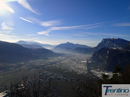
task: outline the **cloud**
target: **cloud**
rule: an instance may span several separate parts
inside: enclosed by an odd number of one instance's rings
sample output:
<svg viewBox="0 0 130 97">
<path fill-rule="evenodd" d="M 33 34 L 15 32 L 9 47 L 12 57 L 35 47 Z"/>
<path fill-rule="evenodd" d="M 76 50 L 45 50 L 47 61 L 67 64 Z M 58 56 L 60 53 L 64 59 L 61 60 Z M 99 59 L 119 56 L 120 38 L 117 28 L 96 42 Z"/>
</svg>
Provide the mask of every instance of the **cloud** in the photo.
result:
<svg viewBox="0 0 130 97">
<path fill-rule="evenodd" d="M 33 23 L 35 23 L 22 17 L 18 17 L 21 19 L 28 22 Z"/>
<path fill-rule="evenodd" d="M 102 33 L 94 33 L 86 32 L 86 34 L 97 36 L 99 37 L 104 36 L 109 36 L 114 37 L 112 36 L 119 37 L 130 37 L 130 36 L 126 35 L 116 34 Z"/>
<path fill-rule="evenodd" d="M 130 23 L 114 23 L 116 24 L 112 24 L 112 26 L 130 26 Z"/>
<path fill-rule="evenodd" d="M 38 34 L 43 35 L 49 36 L 49 34 L 47 34 L 51 31 L 40 31 L 42 32 L 37 32 Z"/>
<path fill-rule="evenodd" d="M 61 23 L 61 21 L 57 20 L 54 20 L 50 21 L 45 21 L 44 23 L 44 21 L 40 23 L 42 26 L 47 27 L 51 26 L 60 25 Z"/>
<path fill-rule="evenodd" d="M 4 21 L 1 25 L 2 29 L 4 29 L 13 30 L 14 28 L 9 27 Z"/>
<path fill-rule="evenodd" d="M 26 0 L 18 0 L 19 5 L 20 4 L 25 8 L 36 14 L 39 14 L 37 12 L 33 10 L 33 9 Z"/>
<path fill-rule="evenodd" d="M 18 42 L 19 38 L 17 36 L 13 35 L 7 35 L 3 33 L 4 34 L 0 33 L 0 38 L 2 41 L 15 42 L 16 42 L 16 38 Z M 2 32 L 3 32 L 3 31 L 2 30 Z"/>
<path fill-rule="evenodd" d="M 62 26 L 62 27 L 52 27 L 46 31 L 42 31 L 40 34 L 44 34 L 45 35 L 44 33 L 47 33 L 48 34 L 50 32 L 54 30 L 71 30 L 71 29 L 86 29 L 87 31 L 88 29 L 96 28 L 98 27 L 101 26 L 101 23 L 89 24 L 88 25 L 78 25 L 78 26 Z M 42 33 L 42 32 L 44 32 Z M 39 34 L 39 33 L 38 34 Z"/>
<path fill-rule="evenodd" d="M 51 32 L 53 30 L 64 30 L 77 29 L 89 29 L 96 28 L 102 25 L 100 24 L 99 24 L 95 23 L 97 24 L 92 24 L 84 25 L 72 26 L 68 26 L 58 27 L 54 27 L 50 28 Z"/>
<path fill-rule="evenodd" d="M 4 7 L 7 9 L 5 10 L 11 11 L 9 12 L 15 13 L 13 9 L 8 6 Z"/>
<path fill-rule="evenodd" d="M 76 29 L 82 27 L 80 26 L 64 26 L 62 27 L 52 27 L 50 30 L 50 31 L 55 30 L 63 30 Z"/>
<path fill-rule="evenodd" d="M 9 35 L 1 34 L 0 35 L 1 38 L 8 37 L 17 37 L 15 36 Z"/>
<path fill-rule="evenodd" d="M 59 20 L 55 20 L 47 21 L 43 21 L 33 17 L 29 17 L 30 20 L 37 23 L 42 26 L 46 27 L 50 27 L 58 25 L 62 24 L 61 23 L 61 21 Z"/>
</svg>

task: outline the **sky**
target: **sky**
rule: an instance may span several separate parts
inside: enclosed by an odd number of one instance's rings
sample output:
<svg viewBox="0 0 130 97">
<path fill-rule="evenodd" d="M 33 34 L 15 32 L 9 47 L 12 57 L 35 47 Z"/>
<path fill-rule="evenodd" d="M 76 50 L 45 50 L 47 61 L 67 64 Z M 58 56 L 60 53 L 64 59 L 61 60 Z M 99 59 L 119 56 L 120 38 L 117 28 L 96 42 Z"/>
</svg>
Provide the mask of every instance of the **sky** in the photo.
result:
<svg viewBox="0 0 130 97">
<path fill-rule="evenodd" d="M 62 43 L 69 42 L 87 45 L 90 46 L 95 46 L 104 38 L 111 37 L 118 38 L 122 38 L 130 41 L 130 0 L 0 0 L 0 40 L 3 41 L 12 42 L 16 42 L 20 40 L 30 41 L 34 41 L 47 44 L 56 45 Z"/>
</svg>

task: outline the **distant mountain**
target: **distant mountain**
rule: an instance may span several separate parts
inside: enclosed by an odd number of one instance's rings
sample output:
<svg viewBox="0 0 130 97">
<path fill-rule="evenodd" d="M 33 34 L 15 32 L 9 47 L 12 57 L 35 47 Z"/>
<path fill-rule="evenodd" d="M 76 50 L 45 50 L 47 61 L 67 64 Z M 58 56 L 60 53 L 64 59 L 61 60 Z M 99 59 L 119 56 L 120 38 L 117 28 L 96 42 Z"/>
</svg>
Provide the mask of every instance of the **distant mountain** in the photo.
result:
<svg viewBox="0 0 130 97">
<path fill-rule="evenodd" d="M 31 42 L 23 41 L 18 41 L 17 44 L 19 44 L 24 47 L 26 48 L 30 48 L 35 49 L 43 48 L 40 44 Z"/>
<path fill-rule="evenodd" d="M 94 50 L 98 50 L 104 47 L 113 48 L 119 48 L 120 49 L 127 45 L 129 42 L 130 44 L 130 41 L 125 40 L 120 38 L 104 38 L 94 49 Z"/>
<path fill-rule="evenodd" d="M 76 44 L 68 42 L 67 43 L 63 43 L 58 45 L 54 48 L 54 50 L 58 50 L 59 52 L 59 50 L 64 51 L 72 51 L 76 48 L 78 47 L 85 48 L 91 48 L 89 46 L 78 44 Z"/>
<path fill-rule="evenodd" d="M 5 42 L 1 41 L 0 42 L 0 63 L 3 62 L 8 62 L 6 63 L 11 62 L 15 62 L 24 61 L 28 61 L 32 59 L 37 59 L 41 57 L 44 57 L 51 56 L 55 55 L 55 53 L 49 50 L 43 48 L 37 49 L 29 49 L 22 46 L 18 44 Z"/>
<path fill-rule="evenodd" d="M 37 49 L 42 48 L 51 49 L 55 46 L 47 44 L 42 44 L 37 42 L 31 41 L 23 41 L 21 40 L 16 43 L 19 44 L 26 48 L 30 48 Z"/>
<path fill-rule="evenodd" d="M 121 50 L 112 48 L 101 48 L 101 49 L 97 51 L 93 54 L 91 59 L 96 63 L 98 63 L 95 65 L 99 68 L 102 68 L 107 70 L 111 70 L 111 72 L 114 68 L 115 67 L 118 65 L 120 65 L 123 69 L 124 65 L 127 65 L 125 64 L 130 63 L 130 51 L 126 50 L 121 49 L 123 50 Z"/>
<path fill-rule="evenodd" d="M 28 44 L 28 42 L 21 40 L 20 39 L 19 41 L 15 43 L 19 44 Z"/>
</svg>

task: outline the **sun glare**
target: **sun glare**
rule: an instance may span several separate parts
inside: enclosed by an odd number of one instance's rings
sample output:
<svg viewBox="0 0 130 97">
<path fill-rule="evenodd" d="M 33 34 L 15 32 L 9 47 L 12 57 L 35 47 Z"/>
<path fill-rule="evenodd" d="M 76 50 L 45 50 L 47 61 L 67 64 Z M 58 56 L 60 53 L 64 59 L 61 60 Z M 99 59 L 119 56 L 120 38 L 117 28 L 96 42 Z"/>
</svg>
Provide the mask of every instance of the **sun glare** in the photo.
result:
<svg viewBox="0 0 130 97">
<path fill-rule="evenodd" d="M 14 10 L 8 6 L 7 6 L 5 1 L 1 0 L 0 1 L 0 13 L 5 12 L 3 11 L 7 10 L 13 13 L 14 13 Z"/>
<path fill-rule="evenodd" d="M 0 0 L 0 1 L 0 11 L 3 11 L 6 7 L 5 1 L 4 3 L 2 0 Z"/>
</svg>

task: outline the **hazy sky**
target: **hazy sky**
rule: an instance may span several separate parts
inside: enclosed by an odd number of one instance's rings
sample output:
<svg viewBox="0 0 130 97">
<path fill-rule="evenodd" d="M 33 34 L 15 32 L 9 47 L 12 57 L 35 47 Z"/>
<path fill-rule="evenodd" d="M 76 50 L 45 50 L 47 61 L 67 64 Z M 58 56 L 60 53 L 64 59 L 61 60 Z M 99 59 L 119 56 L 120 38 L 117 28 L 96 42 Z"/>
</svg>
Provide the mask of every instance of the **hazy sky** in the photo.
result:
<svg viewBox="0 0 130 97">
<path fill-rule="evenodd" d="M 0 40 L 5 41 L 11 42 L 15 42 L 19 40 L 27 40 L 41 42 L 41 43 L 58 44 L 66 42 L 70 42 L 84 44 L 90 46 L 94 46 L 98 44 L 103 38 L 108 37 L 122 38 L 128 40 L 130 40 L 130 0 L 0 0 Z"/>
</svg>

